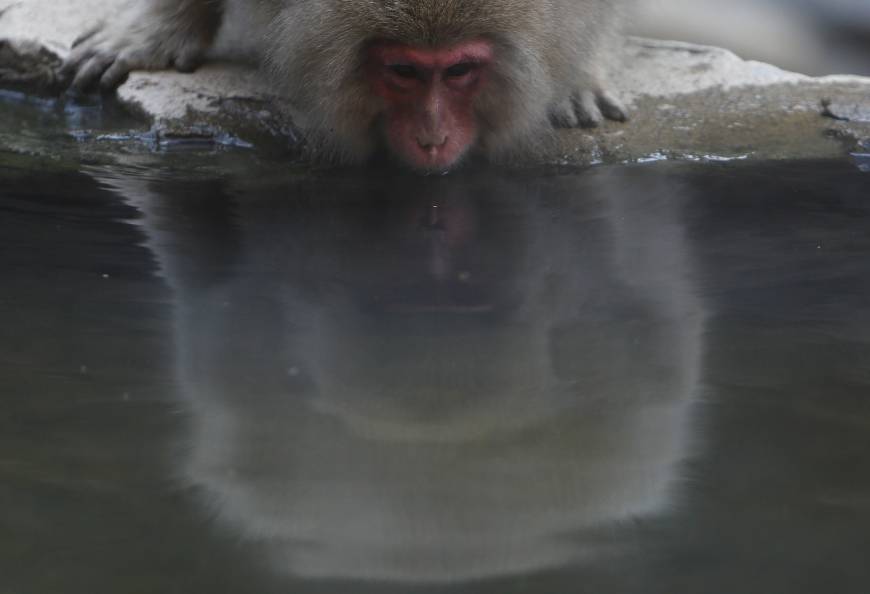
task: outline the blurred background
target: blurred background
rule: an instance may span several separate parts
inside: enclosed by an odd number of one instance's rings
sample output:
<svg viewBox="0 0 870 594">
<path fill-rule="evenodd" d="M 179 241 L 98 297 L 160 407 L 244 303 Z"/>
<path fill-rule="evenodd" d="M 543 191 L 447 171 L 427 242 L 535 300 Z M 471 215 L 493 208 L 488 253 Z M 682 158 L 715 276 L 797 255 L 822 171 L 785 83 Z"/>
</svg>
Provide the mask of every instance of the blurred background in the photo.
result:
<svg viewBox="0 0 870 594">
<path fill-rule="evenodd" d="M 680 40 L 725 47 L 734 51 L 744 58 L 769 62 L 788 70 L 814 75 L 837 74 L 845 73 L 870 75 L 870 0 L 638 0 L 641 6 L 634 28 L 634 33 L 652 37 Z"/>
</svg>

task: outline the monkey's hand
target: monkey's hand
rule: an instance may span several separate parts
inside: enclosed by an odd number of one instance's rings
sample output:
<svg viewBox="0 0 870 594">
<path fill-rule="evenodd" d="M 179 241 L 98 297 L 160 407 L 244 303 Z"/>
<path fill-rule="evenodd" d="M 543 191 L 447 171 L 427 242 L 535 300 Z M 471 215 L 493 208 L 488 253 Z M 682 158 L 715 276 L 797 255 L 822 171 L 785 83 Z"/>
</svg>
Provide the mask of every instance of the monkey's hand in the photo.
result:
<svg viewBox="0 0 870 594">
<path fill-rule="evenodd" d="M 551 109 L 551 120 L 556 127 L 562 127 L 566 128 L 581 127 L 587 128 L 599 126 L 605 119 L 621 122 L 628 121 L 628 111 L 619 100 L 608 92 L 602 89 L 597 90 L 579 90 L 574 92 L 568 97 L 554 105 Z"/>
<path fill-rule="evenodd" d="M 136 69 L 157 70 L 173 67 L 180 72 L 190 72 L 196 69 L 202 61 L 213 39 L 217 25 L 192 23 L 180 18 L 170 19 L 139 10 L 134 12 L 121 23 L 99 26 L 79 37 L 73 44 L 72 51 L 62 66 L 60 72 L 62 80 L 70 81 L 69 86 L 75 92 L 86 92 L 93 89 L 98 83 L 101 90 L 111 90 L 120 85 L 131 71 Z"/>
</svg>

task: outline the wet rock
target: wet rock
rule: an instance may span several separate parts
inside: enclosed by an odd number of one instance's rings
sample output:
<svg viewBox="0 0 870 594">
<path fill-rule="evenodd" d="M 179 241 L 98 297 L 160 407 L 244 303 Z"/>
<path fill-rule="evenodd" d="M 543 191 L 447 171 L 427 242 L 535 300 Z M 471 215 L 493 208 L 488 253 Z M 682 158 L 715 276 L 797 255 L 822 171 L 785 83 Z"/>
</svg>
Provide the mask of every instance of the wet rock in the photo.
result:
<svg viewBox="0 0 870 594">
<path fill-rule="evenodd" d="M 847 103 L 826 97 L 822 102 L 823 115 L 839 121 L 851 122 L 870 123 L 870 102 L 853 102 Z"/>
<path fill-rule="evenodd" d="M 43 94 L 54 93 L 60 90 L 56 74 L 60 61 L 57 54 L 35 40 L 18 39 L 0 39 L 0 88 L 30 90 Z"/>
</svg>

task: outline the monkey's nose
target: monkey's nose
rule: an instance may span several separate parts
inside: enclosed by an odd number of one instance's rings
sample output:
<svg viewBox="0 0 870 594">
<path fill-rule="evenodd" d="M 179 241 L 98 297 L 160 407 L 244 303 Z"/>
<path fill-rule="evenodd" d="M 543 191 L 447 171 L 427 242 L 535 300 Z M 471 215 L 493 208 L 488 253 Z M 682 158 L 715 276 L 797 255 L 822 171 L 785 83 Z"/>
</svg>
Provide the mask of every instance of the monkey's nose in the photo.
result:
<svg viewBox="0 0 870 594">
<path fill-rule="evenodd" d="M 447 135 L 421 135 L 416 138 L 417 142 L 421 149 L 427 152 L 434 153 L 443 148 L 447 141 Z"/>
</svg>

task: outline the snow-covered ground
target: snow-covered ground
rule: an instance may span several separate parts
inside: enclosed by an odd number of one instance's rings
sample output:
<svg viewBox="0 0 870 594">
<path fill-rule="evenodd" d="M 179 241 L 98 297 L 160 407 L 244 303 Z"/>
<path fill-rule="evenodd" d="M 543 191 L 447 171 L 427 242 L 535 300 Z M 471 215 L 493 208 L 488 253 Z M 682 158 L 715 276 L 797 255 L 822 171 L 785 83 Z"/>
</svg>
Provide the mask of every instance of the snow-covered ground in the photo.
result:
<svg viewBox="0 0 870 594">
<path fill-rule="evenodd" d="M 654 37 L 668 38 L 727 47 L 744 57 L 770 62 L 787 69 L 815 75 L 839 73 L 870 74 L 870 0 L 734 0 L 724 3 L 719 0 L 638 0 L 640 6 L 634 25 L 638 33 Z"/>
</svg>

